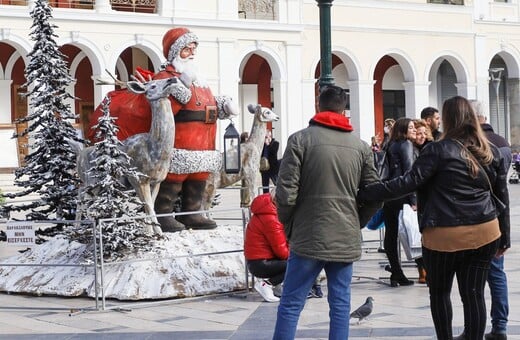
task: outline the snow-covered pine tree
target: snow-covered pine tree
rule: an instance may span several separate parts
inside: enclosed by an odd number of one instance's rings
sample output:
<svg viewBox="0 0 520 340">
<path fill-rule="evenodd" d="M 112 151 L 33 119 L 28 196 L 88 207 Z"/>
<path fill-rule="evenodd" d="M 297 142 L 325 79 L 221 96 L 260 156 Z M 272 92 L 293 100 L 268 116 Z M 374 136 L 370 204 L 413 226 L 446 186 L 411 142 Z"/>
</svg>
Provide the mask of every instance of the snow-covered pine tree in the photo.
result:
<svg viewBox="0 0 520 340">
<path fill-rule="evenodd" d="M 24 165 L 15 171 L 15 185 L 23 188 L 20 192 L 4 194 L 8 198 L 22 197 L 37 193 L 40 199 L 27 204 L 10 204 L 2 206 L 4 211 L 31 211 L 25 216 L 28 220 L 73 219 L 76 205 L 77 189 L 79 182 L 76 172 L 76 157 L 75 152 L 69 141 L 83 142 L 70 122 L 75 118 L 67 101 L 74 97 L 67 91 L 67 87 L 73 80 L 69 74 L 67 64 L 54 39 L 56 35 L 53 30 L 57 27 L 48 21 L 53 17 L 47 0 L 35 0 L 35 5 L 30 14 L 33 20 L 30 36 L 35 43 L 32 51 L 28 54 L 29 62 L 25 71 L 26 82 L 23 86 L 28 89 L 27 94 L 30 100 L 30 109 L 27 116 L 16 121 L 17 123 L 28 122 L 28 128 L 19 134 L 15 134 L 13 138 L 30 134 L 29 154 L 24 158 Z"/>
<path fill-rule="evenodd" d="M 114 122 L 116 118 L 110 116 L 109 107 L 111 98 L 107 97 L 102 103 L 102 109 L 103 115 L 98 118 L 98 123 L 91 128 L 96 129 L 95 138 L 96 142 L 93 149 L 94 159 L 93 163 L 87 174 L 91 182 L 83 189 L 87 194 L 82 196 L 80 206 L 85 207 L 86 218 L 96 221 L 107 218 L 119 218 L 120 220 L 103 224 L 103 241 L 105 256 L 114 258 L 120 256 L 122 251 L 132 249 L 136 246 L 140 248 L 149 246 L 151 236 L 145 235 L 143 224 L 145 222 L 143 218 L 134 219 L 142 206 L 141 201 L 121 183 L 121 178 L 140 175 L 131 165 L 129 157 L 121 148 L 122 144 L 117 138 L 118 129 Z M 67 232 L 71 239 L 83 243 L 90 243 L 92 239 L 92 229 L 84 226 L 72 226 Z"/>
</svg>

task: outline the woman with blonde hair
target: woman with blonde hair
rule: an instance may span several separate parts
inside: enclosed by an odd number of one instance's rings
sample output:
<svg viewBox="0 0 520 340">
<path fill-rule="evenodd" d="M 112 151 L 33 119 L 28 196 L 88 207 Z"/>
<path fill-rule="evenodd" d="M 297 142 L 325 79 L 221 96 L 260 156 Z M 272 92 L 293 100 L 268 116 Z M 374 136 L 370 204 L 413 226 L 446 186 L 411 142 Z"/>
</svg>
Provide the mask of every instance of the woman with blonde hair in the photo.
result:
<svg viewBox="0 0 520 340">
<path fill-rule="evenodd" d="M 502 256 L 510 246 L 509 198 L 507 186 L 507 170 L 502 160 L 502 155 L 496 147 L 488 142 L 467 99 L 458 96 L 445 100 L 442 111 L 443 134 L 439 140 L 428 144 L 420 153 L 411 170 L 401 176 L 385 182 L 371 184 L 361 190 L 358 197 L 359 202 L 395 198 L 416 191 L 419 222 L 423 245 L 423 256 L 428 274 L 431 313 L 438 339 L 452 339 L 452 306 L 450 298 L 453 280 L 456 275 L 464 312 L 464 333 L 454 339 L 483 339 L 486 323 L 486 311 L 484 287 L 493 256 Z"/>
</svg>

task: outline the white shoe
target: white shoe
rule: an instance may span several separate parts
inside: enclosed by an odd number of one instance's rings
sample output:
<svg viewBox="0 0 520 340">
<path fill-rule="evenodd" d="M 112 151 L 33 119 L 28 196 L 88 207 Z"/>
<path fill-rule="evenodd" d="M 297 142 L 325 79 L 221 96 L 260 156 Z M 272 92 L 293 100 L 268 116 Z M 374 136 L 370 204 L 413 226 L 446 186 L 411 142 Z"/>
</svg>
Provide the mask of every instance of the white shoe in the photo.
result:
<svg viewBox="0 0 520 340">
<path fill-rule="evenodd" d="M 279 298 L 274 295 L 272 286 L 263 280 L 259 280 L 255 283 L 254 287 L 257 292 L 263 297 L 266 302 L 278 302 Z"/>
</svg>

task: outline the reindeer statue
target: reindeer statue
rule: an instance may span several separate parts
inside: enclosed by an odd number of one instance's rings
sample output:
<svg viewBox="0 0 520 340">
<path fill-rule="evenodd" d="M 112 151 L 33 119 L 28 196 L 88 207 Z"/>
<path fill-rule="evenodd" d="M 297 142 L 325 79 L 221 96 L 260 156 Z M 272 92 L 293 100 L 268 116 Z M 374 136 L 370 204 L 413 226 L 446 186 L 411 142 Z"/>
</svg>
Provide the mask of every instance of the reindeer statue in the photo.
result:
<svg viewBox="0 0 520 340">
<path fill-rule="evenodd" d="M 255 195 L 255 186 L 256 178 L 259 172 L 260 158 L 264 143 L 267 130 L 267 122 L 279 121 L 279 116 L 269 109 L 258 105 L 249 104 L 248 109 L 250 113 L 254 114 L 253 124 L 247 141 L 241 144 L 241 169 L 239 173 L 235 174 L 227 174 L 223 169 L 218 173 L 212 173 L 207 180 L 205 194 L 203 200 L 205 211 L 210 208 L 217 189 L 226 187 L 242 180 L 244 185 L 245 195 L 241 195 L 241 206 L 245 207 L 250 205 L 252 199 Z"/>
<path fill-rule="evenodd" d="M 166 178 L 170 165 L 172 156 L 175 132 L 174 117 L 168 97 L 174 92 L 183 91 L 184 85 L 176 77 L 158 80 L 150 80 L 145 83 L 138 81 L 129 81 L 126 85 L 130 91 L 137 94 L 144 93 L 151 107 L 152 117 L 150 132 L 133 135 L 122 142 L 122 150 L 130 157 L 130 165 L 136 169 L 140 176 L 127 179 L 135 190 L 139 198 L 144 204 L 146 214 L 151 216 L 155 226 L 148 226 L 146 232 L 163 235 L 154 211 L 154 203 L 158 193 L 160 183 Z M 93 180 L 88 177 L 88 171 L 91 167 L 95 156 L 93 147 L 89 147 L 82 150 L 78 156 L 78 173 L 85 187 Z M 78 219 L 82 217 L 78 208 Z M 80 195 L 84 192 L 80 189 Z"/>
</svg>

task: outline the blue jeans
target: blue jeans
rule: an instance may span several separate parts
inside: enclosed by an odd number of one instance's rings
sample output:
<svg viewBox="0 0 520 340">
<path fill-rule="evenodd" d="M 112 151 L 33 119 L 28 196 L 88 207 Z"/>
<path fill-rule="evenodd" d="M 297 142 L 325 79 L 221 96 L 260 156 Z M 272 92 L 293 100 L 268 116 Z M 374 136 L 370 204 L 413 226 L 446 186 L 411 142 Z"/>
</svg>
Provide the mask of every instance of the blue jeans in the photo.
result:
<svg viewBox="0 0 520 340">
<path fill-rule="evenodd" d="M 349 324 L 351 289 L 350 285 L 352 277 L 353 269 L 352 263 L 338 262 L 330 262 L 313 259 L 300 256 L 291 251 L 288 259 L 282 295 L 278 308 L 277 319 L 274 333 L 273 340 L 289 340 L 294 339 L 300 314 L 304 307 L 308 293 L 322 269 L 325 270 L 327 281 L 330 325 L 329 323 L 329 340 L 341 339 L 342 340 L 348 339 L 349 331 Z"/>
<path fill-rule="evenodd" d="M 499 258 L 493 258 L 487 280 L 490 288 L 491 296 L 491 311 L 492 333 L 501 333 L 505 334 L 507 325 L 509 309 L 508 300 L 508 294 L 507 279 L 504 270 L 504 255 Z"/>
</svg>

